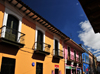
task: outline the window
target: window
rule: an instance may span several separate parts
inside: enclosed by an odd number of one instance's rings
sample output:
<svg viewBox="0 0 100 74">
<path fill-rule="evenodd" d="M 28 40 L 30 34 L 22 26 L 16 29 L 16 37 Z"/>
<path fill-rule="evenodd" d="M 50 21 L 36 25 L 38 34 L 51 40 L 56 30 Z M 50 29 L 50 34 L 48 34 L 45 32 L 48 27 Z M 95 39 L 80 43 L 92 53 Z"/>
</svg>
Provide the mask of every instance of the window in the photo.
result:
<svg viewBox="0 0 100 74">
<path fill-rule="evenodd" d="M 39 27 L 37 26 L 36 25 L 36 29 L 35 42 L 35 50 L 40 50 L 44 51 L 45 50 L 44 46 L 45 46 L 44 42 L 45 44 L 45 31 Z"/>
<path fill-rule="evenodd" d="M 86 67 L 84 65 L 84 72 L 86 72 Z"/>
<path fill-rule="evenodd" d="M 76 51 L 74 49 L 74 60 L 76 60 Z"/>
<path fill-rule="evenodd" d="M 10 10 L 11 9 L 5 8 L 5 12 L 4 12 L 4 19 L 3 19 L 3 23 L 2 26 L 7 26 L 7 27 L 11 27 L 6 29 L 6 28 L 4 28 L 2 29 L 2 34 L 1 34 L 1 37 L 5 38 L 5 37 L 11 39 L 11 40 L 16 41 L 17 40 L 17 42 L 20 42 L 19 38 L 20 38 L 21 35 L 21 33 L 19 33 L 17 31 L 21 32 L 21 26 L 22 26 L 22 17 L 21 14 L 16 9 Z M 12 38 L 9 37 L 11 34 Z M 8 32 L 10 35 L 7 35 Z M 12 12 L 15 11 L 15 12 Z M 15 13 L 15 12 L 17 12 Z M 15 30 L 17 30 L 15 31 Z M 18 13 L 18 14 L 17 13 Z M 14 30 L 13 29 L 14 29 Z M 13 31 L 12 31 L 13 30 Z"/>
<path fill-rule="evenodd" d="M 9 14 L 8 17 L 6 27 L 5 38 L 9 40 L 16 41 L 17 41 L 18 32 L 19 20 L 15 17 L 14 16 Z"/>
<path fill-rule="evenodd" d="M 83 54 L 83 62 L 85 62 L 85 54 Z"/>
<path fill-rule="evenodd" d="M 36 74 L 43 74 L 43 63 L 36 63 Z"/>
<path fill-rule="evenodd" d="M 55 74 L 59 74 L 59 69 L 55 69 Z"/>
<path fill-rule="evenodd" d="M 58 42 L 55 38 L 55 55 L 58 55 Z"/>
<path fill-rule="evenodd" d="M 68 45 L 68 59 L 70 59 L 70 47 Z"/>
<path fill-rule="evenodd" d="M 43 33 L 39 30 L 38 31 L 37 43 L 37 50 L 43 50 Z"/>
<path fill-rule="evenodd" d="M 86 62 L 89 63 L 89 58 L 90 57 L 86 56 Z"/>
<path fill-rule="evenodd" d="M 2 59 L 1 72 L 0 74 L 14 74 L 15 68 L 15 59 L 7 58 L 3 57 Z"/>
<path fill-rule="evenodd" d="M 79 60 L 81 63 L 81 56 L 79 52 Z"/>
<path fill-rule="evenodd" d="M 54 56 L 59 56 L 60 55 L 59 52 L 60 54 L 59 45 L 59 39 L 56 37 L 54 37 L 54 48 L 53 52 Z"/>
</svg>

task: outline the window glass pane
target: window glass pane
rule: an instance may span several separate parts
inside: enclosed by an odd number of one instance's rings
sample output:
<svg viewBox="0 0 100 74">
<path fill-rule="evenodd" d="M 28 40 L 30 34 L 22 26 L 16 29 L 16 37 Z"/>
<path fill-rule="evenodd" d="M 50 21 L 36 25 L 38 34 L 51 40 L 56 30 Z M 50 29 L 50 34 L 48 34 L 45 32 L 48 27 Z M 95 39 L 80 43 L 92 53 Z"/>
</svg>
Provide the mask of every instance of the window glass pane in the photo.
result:
<svg viewBox="0 0 100 74">
<path fill-rule="evenodd" d="M 43 50 L 43 33 L 39 30 L 38 29 L 38 33 L 37 42 L 37 49 L 39 50 Z"/>
<path fill-rule="evenodd" d="M 19 22 L 19 20 L 15 17 L 9 14 L 8 17 L 7 23 L 7 27 L 17 30 L 18 30 Z"/>
<path fill-rule="evenodd" d="M 2 60 L 1 70 L 1 74 L 14 74 L 15 68 L 15 59 L 7 58 L 3 57 Z"/>
<path fill-rule="evenodd" d="M 74 49 L 74 59 L 76 59 L 76 51 Z"/>
<path fill-rule="evenodd" d="M 18 29 L 19 24 L 19 20 L 14 16 L 9 14 L 8 17 L 6 26 L 8 27 L 6 27 L 5 38 L 13 41 L 17 41 Z"/>
<path fill-rule="evenodd" d="M 58 42 L 55 38 L 55 55 L 58 55 Z"/>
<path fill-rule="evenodd" d="M 70 59 L 70 47 L 68 47 L 68 56 Z"/>
<path fill-rule="evenodd" d="M 42 43 L 43 41 L 43 33 L 39 30 L 38 29 L 38 34 L 37 41 Z"/>
<path fill-rule="evenodd" d="M 36 66 L 36 74 L 43 74 L 43 64 L 41 63 L 37 63 Z"/>
</svg>

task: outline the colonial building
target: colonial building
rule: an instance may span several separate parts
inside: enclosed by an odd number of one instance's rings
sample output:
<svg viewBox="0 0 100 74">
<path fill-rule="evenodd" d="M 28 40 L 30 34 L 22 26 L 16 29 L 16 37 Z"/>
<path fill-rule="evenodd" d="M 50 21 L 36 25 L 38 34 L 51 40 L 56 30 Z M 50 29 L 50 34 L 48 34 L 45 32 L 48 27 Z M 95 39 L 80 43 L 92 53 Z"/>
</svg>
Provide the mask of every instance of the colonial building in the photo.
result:
<svg viewBox="0 0 100 74">
<path fill-rule="evenodd" d="M 84 53 L 82 54 L 83 66 L 83 73 L 85 74 L 89 74 L 89 54 L 88 53 Z"/>
<path fill-rule="evenodd" d="M 3 74 L 56 74 L 60 73 L 61 74 L 65 74 L 65 65 L 64 63 L 65 61 L 63 57 L 63 42 L 65 42 L 70 39 L 70 38 L 63 33 L 46 20 L 42 17 L 39 15 L 29 7 L 20 0 L 0 0 L 0 73 Z M 82 53 L 83 51 L 83 50 L 81 51 L 78 46 L 78 48 L 74 50 L 80 50 Z M 77 51 L 75 51 L 76 53 L 77 55 Z M 79 64 L 81 64 L 80 62 Z M 81 53 L 80 54 L 81 56 Z"/>
<path fill-rule="evenodd" d="M 65 56 L 64 54 L 65 58 L 65 74 L 82 74 L 82 69 L 83 71 L 82 64 L 82 53 L 86 51 L 79 45 L 72 40 L 70 38 L 70 40 L 64 43 L 64 50 Z"/>
<path fill-rule="evenodd" d="M 94 70 L 93 65 L 93 55 L 89 50 L 89 74 L 94 74 L 93 68 Z"/>
</svg>

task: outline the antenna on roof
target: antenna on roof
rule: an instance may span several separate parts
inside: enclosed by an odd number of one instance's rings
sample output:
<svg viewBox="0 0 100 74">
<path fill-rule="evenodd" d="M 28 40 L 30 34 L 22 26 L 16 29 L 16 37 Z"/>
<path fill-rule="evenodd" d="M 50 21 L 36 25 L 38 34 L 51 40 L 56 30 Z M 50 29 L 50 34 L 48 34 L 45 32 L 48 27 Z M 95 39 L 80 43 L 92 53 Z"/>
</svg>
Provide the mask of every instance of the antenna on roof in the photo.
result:
<svg viewBox="0 0 100 74">
<path fill-rule="evenodd" d="M 74 37 L 73 39 L 72 33 L 70 33 L 70 37 L 73 41 Z"/>
</svg>

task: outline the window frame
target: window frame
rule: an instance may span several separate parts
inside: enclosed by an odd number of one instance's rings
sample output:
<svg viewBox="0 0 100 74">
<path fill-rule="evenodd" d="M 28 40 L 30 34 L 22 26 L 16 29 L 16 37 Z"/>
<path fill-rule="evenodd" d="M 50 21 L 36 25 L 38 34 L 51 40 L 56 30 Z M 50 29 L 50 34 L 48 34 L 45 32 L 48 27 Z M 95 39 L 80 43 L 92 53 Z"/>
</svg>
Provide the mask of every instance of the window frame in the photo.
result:
<svg viewBox="0 0 100 74">
<path fill-rule="evenodd" d="M 38 30 L 42 32 L 43 34 L 43 43 L 46 43 L 45 42 L 45 30 L 44 30 L 41 28 L 37 26 L 36 25 L 35 37 L 35 42 L 37 42 L 38 32 Z M 44 49 L 45 45 L 46 44 L 43 44 L 43 51 L 45 51 L 45 47 Z M 37 43 L 35 43 L 35 51 L 37 48 Z"/>
<path fill-rule="evenodd" d="M 79 59 L 78 59 L 81 63 L 81 53 L 78 53 Z"/>
<path fill-rule="evenodd" d="M 5 8 L 4 16 L 3 21 L 3 22 L 2 26 L 7 26 L 8 15 L 10 15 L 8 14 L 12 15 L 18 19 L 19 21 L 18 31 L 21 32 L 22 22 L 22 16 L 18 15 L 16 11 L 16 13 L 11 10 L 7 8 Z M 1 37 L 5 38 L 5 35 L 6 27 L 3 28 L 5 29 L 2 29 L 2 32 Z M 20 42 L 19 37 L 20 39 L 20 33 L 18 33 L 17 40 L 17 42 Z"/>
<path fill-rule="evenodd" d="M 68 45 L 67 48 L 68 50 L 68 46 L 70 49 L 70 50 L 67 55 L 67 59 L 68 57 L 70 52 L 70 57 L 69 57 L 71 60 L 71 47 L 69 46 Z"/>
<path fill-rule="evenodd" d="M 83 54 L 83 62 L 85 62 L 85 54 Z"/>
<path fill-rule="evenodd" d="M 76 54 L 76 50 L 74 48 L 75 53 L 74 53 L 74 60 L 76 60 L 76 55 L 75 54 Z"/>
<path fill-rule="evenodd" d="M 42 73 L 40 74 L 43 74 L 43 63 L 37 62 L 36 63 L 36 74 L 37 74 L 37 69 L 38 69 L 37 67 L 40 63 L 42 66 Z"/>
<path fill-rule="evenodd" d="M 86 63 L 89 63 L 89 58 L 86 54 Z"/>
<path fill-rule="evenodd" d="M 55 40 L 57 40 L 58 42 L 58 49 L 60 48 L 59 42 L 59 38 L 55 37 L 54 38 L 54 42 L 53 46 L 54 44 L 54 49 L 53 53 L 55 56 Z M 58 50 L 58 54 L 59 56 L 59 52 L 61 51 Z"/>
</svg>

